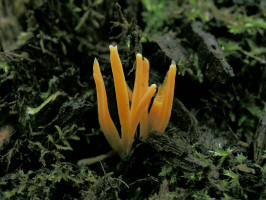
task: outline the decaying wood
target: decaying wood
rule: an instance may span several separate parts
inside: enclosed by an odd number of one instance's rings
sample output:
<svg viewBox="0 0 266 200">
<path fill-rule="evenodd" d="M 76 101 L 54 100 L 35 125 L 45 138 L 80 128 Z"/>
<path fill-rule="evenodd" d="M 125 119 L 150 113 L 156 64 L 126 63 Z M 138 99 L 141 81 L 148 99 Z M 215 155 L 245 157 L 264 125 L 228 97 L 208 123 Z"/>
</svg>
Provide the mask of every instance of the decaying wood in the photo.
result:
<svg viewBox="0 0 266 200">
<path fill-rule="evenodd" d="M 254 159 L 256 163 L 260 164 L 260 163 L 262 160 L 262 156 L 264 152 L 266 149 L 266 103 L 261 117 L 256 131 L 254 142 Z"/>
<path fill-rule="evenodd" d="M 199 65 L 208 81 L 218 84 L 224 84 L 229 78 L 235 76 L 232 68 L 227 62 L 223 53 L 214 36 L 207 32 L 203 30 L 203 26 L 202 23 L 195 21 L 187 29 L 187 38 L 197 50 L 199 61 Z"/>
</svg>

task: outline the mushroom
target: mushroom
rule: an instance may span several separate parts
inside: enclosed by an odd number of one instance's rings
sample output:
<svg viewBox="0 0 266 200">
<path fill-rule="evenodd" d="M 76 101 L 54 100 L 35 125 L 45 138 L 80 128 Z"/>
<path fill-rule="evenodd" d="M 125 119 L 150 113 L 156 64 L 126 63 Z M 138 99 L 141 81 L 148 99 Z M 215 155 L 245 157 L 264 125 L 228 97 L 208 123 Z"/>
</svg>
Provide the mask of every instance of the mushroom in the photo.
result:
<svg viewBox="0 0 266 200">
<path fill-rule="evenodd" d="M 120 58 L 117 50 L 117 46 L 109 45 L 110 53 L 110 58 L 113 77 L 114 81 L 118 112 L 120 122 L 121 126 L 121 138 L 111 118 L 108 107 L 106 91 L 103 79 L 97 59 L 95 59 L 93 66 L 93 74 L 96 86 L 97 93 L 98 109 L 98 117 L 101 129 L 113 150 L 119 154 L 121 158 L 126 157 L 130 151 L 134 140 L 134 136 L 138 125 L 142 117 L 145 112 L 145 108 L 147 108 L 150 103 L 151 99 L 154 94 L 156 90 L 156 85 L 154 84 L 146 88 L 143 92 L 141 96 L 138 94 L 139 90 L 134 88 L 132 95 L 132 101 L 130 109 L 129 102 L 129 90 L 125 80 L 124 74 Z M 138 74 L 136 71 L 135 87 L 141 85 L 142 78 L 139 78 Z M 142 63 L 139 58 L 141 54 L 137 54 L 137 60 Z M 137 67 L 140 68 L 140 65 Z"/>
<path fill-rule="evenodd" d="M 133 93 L 130 89 L 126 82 L 120 58 L 118 53 L 117 46 L 109 45 L 110 53 L 110 58 L 112 71 L 114 82 L 117 104 L 119 118 L 121 126 L 121 138 L 109 113 L 108 102 L 104 82 L 97 59 L 95 58 L 93 66 L 93 76 L 96 84 L 98 107 L 98 117 L 101 129 L 103 132 L 105 137 L 112 148 L 116 152 L 123 158 L 127 156 L 131 149 L 134 140 L 134 136 L 138 125 L 140 122 L 140 136 L 142 140 L 146 139 L 151 131 L 155 130 L 160 132 L 164 132 L 168 124 L 170 118 L 174 93 L 176 70 L 176 66 L 173 61 L 170 67 L 165 79 L 154 100 L 149 113 L 148 110 L 151 99 L 156 91 L 156 84 L 148 85 L 149 79 L 149 61 L 145 58 L 143 59 L 141 54 L 136 54 L 136 73 Z M 131 107 L 130 104 L 130 99 L 131 101 Z"/>
</svg>

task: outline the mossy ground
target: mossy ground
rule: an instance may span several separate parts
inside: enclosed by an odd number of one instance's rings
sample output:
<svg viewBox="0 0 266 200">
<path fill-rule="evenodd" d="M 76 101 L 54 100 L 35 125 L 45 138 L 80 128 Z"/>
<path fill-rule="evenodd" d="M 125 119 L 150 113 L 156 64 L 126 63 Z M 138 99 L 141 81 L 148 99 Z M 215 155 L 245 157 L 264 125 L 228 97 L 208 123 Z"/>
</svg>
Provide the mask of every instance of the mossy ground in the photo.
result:
<svg viewBox="0 0 266 200">
<path fill-rule="evenodd" d="M 0 199 L 89 199 L 194 199 L 198 200 L 221 199 L 266 199 L 266 60 L 266 14 L 266 0 L 220 0 L 216 1 L 190 0 L 163 1 L 159 0 L 124 1 L 90 0 L 35 0 L 1 0 L 0 5 L 0 172 Z M 97 118 L 96 90 L 92 75 L 93 59 L 97 57 L 104 75 L 112 117 L 119 128 L 108 50 L 108 44 L 117 44 L 128 84 L 132 87 L 134 79 L 135 54 L 140 52 L 149 59 L 151 66 L 150 83 L 161 83 L 172 60 L 176 61 L 178 69 L 176 80 L 174 105 L 170 122 L 165 134 L 153 132 L 145 143 L 137 140 L 130 155 L 126 160 L 122 160 L 116 155 L 89 166 L 76 164 L 81 160 L 105 154 L 111 150 L 100 129 Z"/>
</svg>

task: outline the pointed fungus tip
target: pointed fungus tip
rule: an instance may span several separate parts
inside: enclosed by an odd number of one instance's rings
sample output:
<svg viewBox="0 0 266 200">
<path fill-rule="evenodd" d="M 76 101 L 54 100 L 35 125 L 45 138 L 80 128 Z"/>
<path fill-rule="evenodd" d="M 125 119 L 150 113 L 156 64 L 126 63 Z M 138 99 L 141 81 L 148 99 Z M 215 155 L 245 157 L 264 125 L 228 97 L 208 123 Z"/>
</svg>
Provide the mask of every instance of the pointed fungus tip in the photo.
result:
<svg viewBox="0 0 266 200">
<path fill-rule="evenodd" d="M 176 71 L 177 68 L 176 67 L 175 61 L 174 64 L 172 61 L 172 65 L 171 63 L 169 71 Z"/>
<path fill-rule="evenodd" d="M 157 85 L 156 84 L 152 84 L 150 87 L 153 89 L 156 89 L 157 87 Z"/>
<path fill-rule="evenodd" d="M 137 59 L 139 56 L 142 60 L 142 54 L 141 53 L 137 53 L 136 55 Z"/>
<path fill-rule="evenodd" d="M 117 50 L 117 45 L 109 45 L 110 52 L 111 51 Z"/>
<path fill-rule="evenodd" d="M 94 67 L 99 66 L 99 64 L 97 58 L 95 58 L 93 64 L 93 68 L 96 68 Z"/>
</svg>

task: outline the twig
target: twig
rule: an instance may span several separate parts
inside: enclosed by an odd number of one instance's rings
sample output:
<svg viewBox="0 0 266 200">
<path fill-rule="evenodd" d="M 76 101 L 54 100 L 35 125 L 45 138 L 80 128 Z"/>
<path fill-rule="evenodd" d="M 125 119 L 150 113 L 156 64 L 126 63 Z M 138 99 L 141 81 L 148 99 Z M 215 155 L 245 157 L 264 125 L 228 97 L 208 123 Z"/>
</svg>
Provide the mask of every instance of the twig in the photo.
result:
<svg viewBox="0 0 266 200">
<path fill-rule="evenodd" d="M 88 158 L 79 160 L 77 163 L 78 166 L 88 166 L 94 164 L 98 162 L 100 162 L 114 155 L 116 153 L 113 151 L 108 152 L 107 154 L 103 154 L 92 158 Z"/>
</svg>

